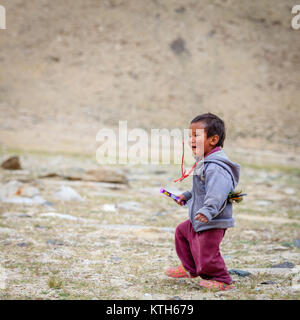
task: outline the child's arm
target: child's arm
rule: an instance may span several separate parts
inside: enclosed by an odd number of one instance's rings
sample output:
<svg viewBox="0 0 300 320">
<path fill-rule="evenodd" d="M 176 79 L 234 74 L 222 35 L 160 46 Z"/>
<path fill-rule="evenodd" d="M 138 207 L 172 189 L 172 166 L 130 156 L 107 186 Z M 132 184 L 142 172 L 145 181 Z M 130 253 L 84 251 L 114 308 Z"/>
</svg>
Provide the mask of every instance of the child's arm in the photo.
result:
<svg viewBox="0 0 300 320">
<path fill-rule="evenodd" d="M 184 192 L 180 195 L 178 197 L 180 198 L 177 200 L 174 201 L 176 202 L 180 205 L 185 205 L 187 202 L 192 196 L 191 192 L 190 191 L 186 191 Z"/>
<path fill-rule="evenodd" d="M 176 197 L 179 199 L 175 200 L 174 198 L 174 201 L 178 204 L 182 206 L 186 204 L 187 201 L 184 195 L 182 194 Z"/>
<path fill-rule="evenodd" d="M 199 209 L 195 218 L 202 222 L 207 222 L 211 220 L 217 216 L 222 206 L 227 199 L 229 192 L 233 189 L 231 176 L 228 172 L 217 164 L 212 163 L 207 166 L 205 181 L 206 187 L 206 195 L 205 195 L 203 207 Z"/>
<path fill-rule="evenodd" d="M 192 196 L 191 192 L 190 191 L 186 191 L 181 194 L 185 197 L 185 198 L 187 202 Z"/>
</svg>

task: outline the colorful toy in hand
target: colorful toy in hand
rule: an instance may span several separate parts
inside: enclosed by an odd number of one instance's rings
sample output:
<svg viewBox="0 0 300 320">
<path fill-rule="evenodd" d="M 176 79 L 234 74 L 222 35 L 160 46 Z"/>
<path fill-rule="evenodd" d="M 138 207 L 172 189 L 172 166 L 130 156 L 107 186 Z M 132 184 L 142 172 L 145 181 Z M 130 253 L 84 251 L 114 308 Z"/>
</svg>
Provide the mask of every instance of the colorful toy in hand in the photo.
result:
<svg viewBox="0 0 300 320">
<path fill-rule="evenodd" d="M 180 200 L 180 197 L 179 197 L 175 195 L 170 192 L 169 192 L 163 188 L 161 188 L 160 191 L 160 193 L 162 193 L 167 196 L 170 197 L 175 200 Z M 186 201 L 184 201 L 184 206 L 186 203 Z"/>
<path fill-rule="evenodd" d="M 235 191 L 231 190 L 228 196 L 227 200 L 232 203 L 234 202 L 237 203 L 241 202 L 243 199 L 242 197 L 248 194 L 245 194 L 247 193 L 241 194 L 242 190 L 238 191 Z M 167 196 L 170 197 L 175 200 L 179 200 L 181 199 L 177 196 L 168 191 L 163 188 L 161 188 L 160 191 L 160 193 L 162 193 Z M 186 201 L 184 201 L 184 204 L 186 204 Z"/>
<path fill-rule="evenodd" d="M 237 203 L 241 202 L 243 199 L 242 197 L 248 194 L 245 194 L 247 193 L 241 194 L 242 190 L 236 191 L 231 190 L 228 196 L 227 200 L 232 203 L 234 202 Z"/>
</svg>

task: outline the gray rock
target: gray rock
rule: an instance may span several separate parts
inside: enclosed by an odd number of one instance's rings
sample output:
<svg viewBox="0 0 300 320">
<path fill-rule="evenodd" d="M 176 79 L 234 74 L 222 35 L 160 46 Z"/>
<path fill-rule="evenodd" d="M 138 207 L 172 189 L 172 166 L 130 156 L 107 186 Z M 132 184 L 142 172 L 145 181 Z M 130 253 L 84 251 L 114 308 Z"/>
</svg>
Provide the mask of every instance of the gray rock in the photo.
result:
<svg viewBox="0 0 300 320">
<path fill-rule="evenodd" d="M 167 174 L 167 171 L 165 170 L 154 170 L 153 173 L 159 175 L 163 174 Z"/>
<path fill-rule="evenodd" d="M 59 240 L 54 239 L 50 239 L 46 241 L 46 244 L 49 245 L 64 245 L 64 242 L 63 242 Z"/>
<path fill-rule="evenodd" d="M 104 204 L 102 207 L 103 210 L 107 212 L 116 212 L 116 208 L 115 204 Z"/>
<path fill-rule="evenodd" d="M 7 203 L 24 204 L 31 205 L 40 204 L 44 204 L 46 201 L 42 198 L 38 189 L 34 187 L 23 184 L 19 181 L 15 180 L 12 180 L 0 187 L 0 197 L 1 201 Z"/>
<path fill-rule="evenodd" d="M 296 191 L 292 188 L 287 188 L 283 190 L 283 192 L 289 195 L 291 195 L 295 194 Z"/>
<path fill-rule="evenodd" d="M 48 206 L 53 207 L 53 203 L 49 201 L 45 201 L 43 204 L 44 206 Z"/>
<path fill-rule="evenodd" d="M 113 256 L 112 258 L 111 256 L 111 260 L 115 261 L 116 262 L 122 261 L 121 260 L 121 258 L 117 256 Z"/>
<path fill-rule="evenodd" d="M 169 299 L 171 300 L 184 300 L 180 297 L 178 296 L 174 296 Z"/>
<path fill-rule="evenodd" d="M 185 12 L 185 7 L 183 6 L 181 6 L 175 9 L 176 14 L 177 13 L 181 14 Z"/>
<path fill-rule="evenodd" d="M 48 227 L 44 226 L 38 224 L 37 226 L 36 224 L 36 228 L 41 229 L 48 229 L 46 228 Z"/>
<path fill-rule="evenodd" d="M 276 282 L 269 280 L 265 281 L 260 283 L 263 284 L 267 284 L 265 285 L 272 284 L 276 284 Z"/>
<path fill-rule="evenodd" d="M 60 218 L 69 220 L 80 221 L 85 221 L 85 219 L 83 218 L 73 216 L 68 214 L 64 214 L 53 212 L 48 212 L 46 213 L 42 213 L 41 216 L 44 217 L 49 217 Z"/>
<path fill-rule="evenodd" d="M 259 206 L 267 206 L 271 205 L 272 202 L 267 200 L 260 200 L 256 201 L 256 204 Z"/>
<path fill-rule="evenodd" d="M 33 197 L 32 198 L 16 196 L 17 197 L 6 198 L 2 198 L 2 202 L 9 203 L 19 204 L 32 205 L 37 205 L 45 203 L 45 201 L 41 196 L 37 195 Z"/>
<path fill-rule="evenodd" d="M 300 248 L 300 239 L 296 239 L 293 243 L 294 246 L 298 248 Z"/>
<path fill-rule="evenodd" d="M 0 198 L 8 198 L 13 197 L 16 195 L 23 185 L 20 181 L 16 180 L 11 180 L 0 187 Z"/>
<path fill-rule="evenodd" d="M 40 194 L 39 188 L 38 190 L 37 188 L 32 186 L 28 186 L 24 185 L 24 186 L 17 191 L 19 191 L 18 195 L 25 197 L 29 197 L 30 198 L 35 196 L 39 196 Z"/>
<path fill-rule="evenodd" d="M 107 168 L 98 168 L 94 170 L 87 170 L 85 176 L 81 179 L 88 181 L 106 182 L 110 183 L 123 184 L 128 184 L 128 179 L 127 177 L 122 171 L 118 170 L 110 170 Z"/>
<path fill-rule="evenodd" d="M 292 263 L 287 261 L 276 265 L 272 265 L 271 268 L 292 268 L 296 266 Z"/>
<path fill-rule="evenodd" d="M 242 277 L 246 277 L 251 275 L 251 273 L 250 272 L 236 269 L 231 269 L 227 272 L 229 272 L 229 274 L 234 274 Z"/>
<path fill-rule="evenodd" d="M 17 246 L 22 247 L 27 247 L 30 245 L 28 243 L 24 242 L 20 243 L 18 243 Z"/>
<path fill-rule="evenodd" d="M 148 293 L 145 293 L 144 295 L 144 299 L 147 300 L 152 300 L 152 295 Z"/>
<path fill-rule="evenodd" d="M 138 203 L 134 201 L 126 201 L 128 202 L 124 202 L 117 204 L 118 208 L 131 211 L 140 211 L 141 209 L 140 203 Z"/>
<path fill-rule="evenodd" d="M 31 218 L 33 217 L 27 214 L 21 214 L 19 215 L 18 216 L 18 217 L 23 218 Z"/>
<path fill-rule="evenodd" d="M 178 38 L 171 43 L 170 46 L 171 49 L 175 55 L 181 55 L 185 50 L 186 52 L 185 45 L 185 40 L 180 37 Z"/>
<path fill-rule="evenodd" d="M 83 201 L 82 197 L 72 188 L 68 186 L 63 185 L 53 194 L 54 198 L 59 200 L 66 201 Z"/>
</svg>

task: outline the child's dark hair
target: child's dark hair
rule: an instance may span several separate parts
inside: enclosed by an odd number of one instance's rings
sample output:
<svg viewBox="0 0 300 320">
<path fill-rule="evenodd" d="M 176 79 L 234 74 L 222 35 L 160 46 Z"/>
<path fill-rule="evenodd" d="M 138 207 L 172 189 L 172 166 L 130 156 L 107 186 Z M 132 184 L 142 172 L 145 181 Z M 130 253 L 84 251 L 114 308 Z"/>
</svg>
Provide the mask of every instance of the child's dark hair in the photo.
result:
<svg viewBox="0 0 300 320">
<path fill-rule="evenodd" d="M 224 121 L 217 116 L 211 113 L 205 113 L 194 118 L 191 122 L 191 123 L 202 122 L 206 124 L 206 126 L 205 130 L 208 138 L 214 135 L 218 135 L 219 136 L 219 140 L 216 146 L 220 146 L 223 147 L 224 141 L 226 136 L 226 132 L 225 125 Z"/>
</svg>

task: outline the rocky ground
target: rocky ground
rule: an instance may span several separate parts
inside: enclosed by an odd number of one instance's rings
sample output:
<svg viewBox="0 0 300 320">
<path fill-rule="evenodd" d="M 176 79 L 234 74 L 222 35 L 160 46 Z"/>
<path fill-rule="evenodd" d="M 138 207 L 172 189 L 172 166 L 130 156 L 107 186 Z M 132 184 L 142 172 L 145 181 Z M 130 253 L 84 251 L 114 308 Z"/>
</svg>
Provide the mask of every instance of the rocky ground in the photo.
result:
<svg viewBox="0 0 300 320">
<path fill-rule="evenodd" d="M 92 157 L 82 157 L 20 153 L 21 170 L 1 170 L 0 235 L 0 250 L 2 277 L 1 299 L 299 299 L 300 240 L 299 197 L 299 169 L 291 166 L 256 166 L 243 165 L 240 185 L 248 195 L 243 203 L 235 204 L 234 211 L 236 226 L 227 232 L 222 245 L 222 253 L 229 270 L 239 270 L 232 274 L 236 288 L 226 292 L 212 292 L 198 287 L 198 279 L 175 280 L 164 276 L 164 268 L 179 264 L 174 247 L 174 228 L 187 217 L 187 209 L 158 193 L 161 186 L 177 193 L 190 188 L 191 179 L 179 185 L 172 182 L 180 173 L 179 166 L 130 165 L 117 167 L 120 183 L 64 179 L 63 177 L 80 177 L 85 171 L 98 168 Z M 1 153 L 0 161 L 5 160 L 10 155 Z M 48 173 L 56 173 L 61 175 L 44 178 Z"/>
</svg>

